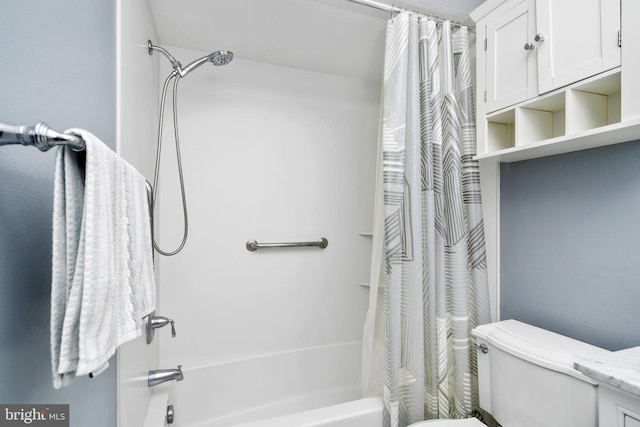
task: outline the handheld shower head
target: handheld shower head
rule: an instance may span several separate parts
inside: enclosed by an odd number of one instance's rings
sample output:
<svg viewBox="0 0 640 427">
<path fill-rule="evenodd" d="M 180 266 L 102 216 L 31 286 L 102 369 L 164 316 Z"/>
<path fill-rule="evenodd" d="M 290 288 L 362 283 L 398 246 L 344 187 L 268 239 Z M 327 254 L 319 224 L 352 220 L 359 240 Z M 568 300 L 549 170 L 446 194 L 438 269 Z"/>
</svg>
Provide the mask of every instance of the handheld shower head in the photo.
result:
<svg viewBox="0 0 640 427">
<path fill-rule="evenodd" d="M 233 53 L 229 51 L 224 50 L 220 50 L 212 53 L 206 56 L 196 60 L 192 62 L 183 68 L 177 70 L 181 77 L 183 77 L 191 71 L 203 64 L 207 62 L 211 62 L 214 66 L 220 66 L 228 64 L 233 58 Z"/>
<path fill-rule="evenodd" d="M 233 60 L 233 52 L 224 50 L 220 50 L 213 53 L 209 55 L 211 63 L 216 66 L 222 66 L 227 64 Z"/>
<path fill-rule="evenodd" d="M 149 39 L 147 47 L 150 55 L 156 50 L 164 54 L 171 63 L 174 70 L 180 77 L 184 77 L 191 71 L 197 68 L 201 65 L 207 62 L 211 62 L 213 65 L 220 66 L 228 64 L 233 58 L 233 53 L 229 51 L 223 50 L 217 51 L 196 60 L 183 67 L 181 63 L 174 58 L 167 50 L 159 46 L 154 46 Z"/>
</svg>

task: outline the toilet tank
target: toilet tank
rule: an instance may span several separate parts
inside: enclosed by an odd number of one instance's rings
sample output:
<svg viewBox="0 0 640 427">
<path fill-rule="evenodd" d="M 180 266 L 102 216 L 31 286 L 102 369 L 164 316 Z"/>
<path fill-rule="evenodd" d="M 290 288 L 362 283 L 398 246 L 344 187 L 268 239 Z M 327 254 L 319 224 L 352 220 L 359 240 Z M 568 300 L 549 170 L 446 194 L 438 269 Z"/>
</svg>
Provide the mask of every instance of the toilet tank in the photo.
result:
<svg viewBox="0 0 640 427">
<path fill-rule="evenodd" d="M 480 400 L 480 407 L 493 415 L 496 420 L 505 427 L 598 427 L 598 387 L 596 383 L 573 368 L 574 361 L 581 358 L 590 358 L 611 352 L 594 346 L 514 320 L 507 320 L 477 327 L 472 332 L 478 347 L 487 346 L 486 354 L 479 349 L 477 353 Z"/>
</svg>

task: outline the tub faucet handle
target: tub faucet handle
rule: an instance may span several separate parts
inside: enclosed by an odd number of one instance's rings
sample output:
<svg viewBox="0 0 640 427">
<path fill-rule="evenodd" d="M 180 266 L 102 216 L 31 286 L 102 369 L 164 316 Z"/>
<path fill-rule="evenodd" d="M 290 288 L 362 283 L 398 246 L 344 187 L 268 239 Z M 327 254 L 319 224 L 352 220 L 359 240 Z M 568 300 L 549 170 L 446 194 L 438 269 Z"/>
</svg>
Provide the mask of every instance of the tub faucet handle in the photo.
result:
<svg viewBox="0 0 640 427">
<path fill-rule="evenodd" d="M 175 324 L 174 320 L 164 316 L 155 315 L 155 311 L 147 316 L 146 335 L 147 340 L 147 344 L 150 344 L 153 340 L 155 332 L 155 329 L 164 327 L 169 324 L 171 325 L 171 333 L 172 337 L 176 337 Z"/>
</svg>

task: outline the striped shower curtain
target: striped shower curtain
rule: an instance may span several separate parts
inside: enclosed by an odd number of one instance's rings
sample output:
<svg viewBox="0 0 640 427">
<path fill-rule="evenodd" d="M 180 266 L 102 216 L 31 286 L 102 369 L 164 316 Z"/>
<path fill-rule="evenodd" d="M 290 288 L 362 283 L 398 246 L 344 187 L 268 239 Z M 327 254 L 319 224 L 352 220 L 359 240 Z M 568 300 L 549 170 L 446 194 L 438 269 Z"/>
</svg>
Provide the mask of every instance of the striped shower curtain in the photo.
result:
<svg viewBox="0 0 640 427">
<path fill-rule="evenodd" d="M 403 12 L 389 21 L 387 31 L 381 130 L 371 281 L 370 306 L 365 326 L 363 387 L 365 395 L 382 394 L 385 406 L 385 426 L 404 426 L 424 419 L 468 417 L 477 404 L 477 380 L 473 347 L 470 338 L 471 328 L 489 321 L 489 304 L 478 164 L 472 158 L 475 153 L 475 122 L 467 27 L 462 27 L 453 34 L 449 22 L 440 25 L 410 12 Z"/>
</svg>

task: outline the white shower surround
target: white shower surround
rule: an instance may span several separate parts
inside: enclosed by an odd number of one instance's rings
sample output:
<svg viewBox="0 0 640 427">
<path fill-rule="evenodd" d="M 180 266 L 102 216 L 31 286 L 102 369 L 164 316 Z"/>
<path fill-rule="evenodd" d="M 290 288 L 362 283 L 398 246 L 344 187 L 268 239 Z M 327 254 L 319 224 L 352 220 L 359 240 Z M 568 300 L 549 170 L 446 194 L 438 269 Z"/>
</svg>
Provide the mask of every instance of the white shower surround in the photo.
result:
<svg viewBox="0 0 640 427">
<path fill-rule="evenodd" d="M 237 59 L 225 67 L 208 67 L 193 73 L 179 83 L 180 134 L 189 213 L 190 238 L 182 252 L 174 257 L 157 257 L 160 290 L 159 313 L 176 319 L 177 338 L 160 331 L 160 365 L 201 366 L 292 350 L 361 340 L 363 319 L 368 305 L 368 291 L 357 284 L 368 279 L 370 239 L 357 234 L 370 229 L 378 110 L 378 86 L 352 79 Z M 171 140 L 166 138 L 159 195 L 158 236 L 162 246 L 175 246 L 182 234 L 182 215 Z M 307 248 L 246 251 L 245 242 L 251 239 L 268 242 L 314 240 L 324 236 L 330 241 L 327 249 Z M 204 53 L 168 47 L 177 58 L 195 59 Z M 168 72 L 167 64 L 161 63 L 161 77 Z M 171 135 L 168 116 L 164 135 Z"/>
<path fill-rule="evenodd" d="M 119 358 L 119 426 L 141 426 L 151 394 L 145 383 L 148 369 L 170 368 L 182 363 L 186 380 L 176 384 L 176 422 L 190 416 L 189 399 L 181 399 L 180 388 L 201 387 L 203 378 L 214 373 L 207 386 L 226 397 L 219 373 L 252 361 L 263 369 L 251 369 L 237 378 L 249 390 L 265 385 L 293 390 L 304 406 L 292 406 L 281 413 L 304 410 L 359 398 L 362 326 L 368 303 L 368 288 L 357 285 L 368 280 L 371 239 L 358 233 L 371 230 L 380 87 L 377 82 L 246 60 L 236 48 L 234 62 L 224 67 L 203 66 L 179 83 L 180 133 L 191 231 L 185 249 L 174 258 L 156 257 L 159 289 L 158 314 L 176 319 L 177 337 L 172 339 L 167 329 L 156 330 L 156 342 L 148 347 L 142 338 L 121 350 Z M 148 55 L 144 47 L 147 38 L 162 44 L 162 34 L 157 35 L 148 3 L 120 2 L 119 133 L 120 151 L 151 179 L 159 89 L 169 69 L 165 59 Z M 157 221 L 161 247 L 174 246 L 183 230 L 171 131 L 166 131 Z M 246 251 L 246 240 L 271 241 L 316 240 L 323 236 L 330 240 L 327 250 L 312 248 Z M 301 360 L 330 360 L 323 384 L 301 384 L 299 379 L 318 373 L 314 363 L 297 363 Z M 163 46 L 184 63 L 209 53 Z M 292 356 L 288 368 L 278 371 L 268 363 Z M 210 50 L 235 48 L 213 39 Z M 253 401 L 252 407 L 268 405 L 266 396 L 264 402 Z M 155 82 L 155 91 L 140 90 Z M 244 398 L 241 392 L 234 397 L 238 403 Z M 169 126 L 172 118 L 167 114 L 164 125 Z"/>
</svg>

